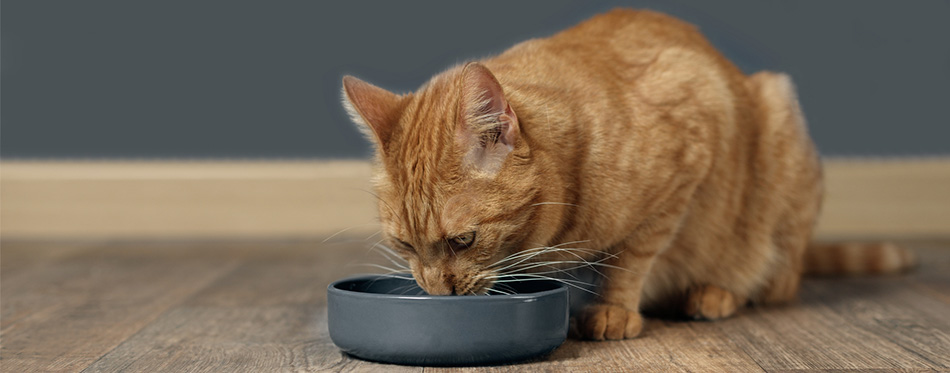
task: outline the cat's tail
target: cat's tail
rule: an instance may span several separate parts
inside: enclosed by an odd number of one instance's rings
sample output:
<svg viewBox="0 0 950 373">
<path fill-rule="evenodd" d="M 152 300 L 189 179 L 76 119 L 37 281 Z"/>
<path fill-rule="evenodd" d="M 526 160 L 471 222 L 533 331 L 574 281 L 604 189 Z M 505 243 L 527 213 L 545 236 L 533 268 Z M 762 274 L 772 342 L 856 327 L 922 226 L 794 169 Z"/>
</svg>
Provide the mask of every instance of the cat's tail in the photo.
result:
<svg viewBox="0 0 950 373">
<path fill-rule="evenodd" d="M 804 254 L 804 275 L 852 275 L 900 273 L 911 269 L 917 265 L 916 257 L 912 251 L 904 247 L 887 242 L 841 242 L 837 243 L 811 243 Z"/>
</svg>

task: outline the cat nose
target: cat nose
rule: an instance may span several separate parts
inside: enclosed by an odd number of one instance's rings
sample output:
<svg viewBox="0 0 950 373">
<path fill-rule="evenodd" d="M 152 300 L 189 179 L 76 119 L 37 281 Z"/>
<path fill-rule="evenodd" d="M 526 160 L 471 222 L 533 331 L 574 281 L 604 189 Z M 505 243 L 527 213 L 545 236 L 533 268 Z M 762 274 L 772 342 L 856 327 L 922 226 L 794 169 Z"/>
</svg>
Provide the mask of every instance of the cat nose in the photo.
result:
<svg viewBox="0 0 950 373">
<path fill-rule="evenodd" d="M 425 270 L 423 273 L 424 281 L 419 281 L 419 285 L 430 295 L 456 295 L 455 279 L 453 275 L 440 272 L 442 271 L 432 270 Z"/>
<path fill-rule="evenodd" d="M 451 274 L 443 274 L 444 282 L 449 289 L 450 293 L 450 295 L 457 295 L 456 286 L 455 276 Z"/>
<path fill-rule="evenodd" d="M 454 285 L 440 282 L 430 283 L 424 290 L 430 295 L 456 295 Z"/>
</svg>

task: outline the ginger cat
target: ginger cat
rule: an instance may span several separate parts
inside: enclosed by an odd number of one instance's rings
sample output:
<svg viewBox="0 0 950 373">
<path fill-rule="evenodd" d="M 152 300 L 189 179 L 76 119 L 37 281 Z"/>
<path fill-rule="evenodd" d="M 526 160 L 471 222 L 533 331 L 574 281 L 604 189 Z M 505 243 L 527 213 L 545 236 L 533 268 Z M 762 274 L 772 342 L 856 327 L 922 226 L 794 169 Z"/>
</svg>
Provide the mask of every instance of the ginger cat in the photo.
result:
<svg viewBox="0 0 950 373">
<path fill-rule="evenodd" d="M 497 57 L 456 66 L 436 76 L 416 92 L 400 96 L 349 76 L 343 78 L 345 107 L 375 145 L 377 168 L 375 181 L 384 236 L 409 264 L 419 285 L 430 294 L 486 294 L 512 270 L 539 271 L 560 260 L 565 267 L 582 260 L 598 263 L 604 276 L 596 300 L 577 318 L 580 335 L 593 340 L 633 338 L 642 330 L 641 308 L 677 306 L 692 317 L 710 319 L 726 318 L 748 303 L 771 304 L 794 299 L 808 254 L 809 268 L 889 271 L 903 268 L 912 261 L 907 252 L 888 245 L 831 246 L 822 251 L 807 250 L 822 200 L 822 173 L 819 157 L 808 134 L 791 81 L 786 75 L 765 71 L 747 77 L 717 52 L 692 25 L 655 12 L 618 9 L 591 19 L 551 37 L 522 42 Z"/>
</svg>

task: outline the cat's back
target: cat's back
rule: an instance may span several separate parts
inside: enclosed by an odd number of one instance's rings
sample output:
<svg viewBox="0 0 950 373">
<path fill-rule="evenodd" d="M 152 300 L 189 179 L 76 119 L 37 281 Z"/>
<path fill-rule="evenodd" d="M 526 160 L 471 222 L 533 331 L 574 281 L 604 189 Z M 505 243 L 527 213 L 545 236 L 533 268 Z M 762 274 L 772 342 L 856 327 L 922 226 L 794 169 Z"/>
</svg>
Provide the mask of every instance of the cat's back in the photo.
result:
<svg viewBox="0 0 950 373">
<path fill-rule="evenodd" d="M 547 38 L 530 40 L 515 46 L 495 59 L 500 65 L 537 62 L 539 57 L 552 57 L 564 61 L 583 61 L 586 66 L 594 66 L 598 63 L 613 63 L 622 62 L 633 65 L 650 63 L 664 50 L 685 50 L 712 58 L 719 64 L 731 66 L 711 45 L 695 26 L 673 17 L 652 11 L 618 8 L 609 12 L 595 16 L 571 28 L 567 29 Z"/>
<path fill-rule="evenodd" d="M 569 29 L 563 31 L 551 37 L 548 41 L 555 46 L 562 45 L 591 44 L 615 48 L 632 47 L 656 47 L 683 46 L 704 47 L 708 45 L 695 26 L 673 17 L 653 11 L 618 8 L 609 12 L 595 16 Z"/>
<path fill-rule="evenodd" d="M 710 44 L 695 26 L 670 16 L 652 11 L 620 8 L 596 16 L 547 38 L 529 40 L 513 47 L 497 57 L 483 61 L 505 85 L 524 87 L 542 87 L 556 84 L 560 95 L 592 102 L 618 101 L 619 105 L 630 107 L 639 104 L 661 105 L 682 100 L 684 96 L 699 92 L 710 98 L 697 97 L 703 106 L 729 105 L 717 97 L 730 97 L 741 92 L 746 77 Z"/>
</svg>

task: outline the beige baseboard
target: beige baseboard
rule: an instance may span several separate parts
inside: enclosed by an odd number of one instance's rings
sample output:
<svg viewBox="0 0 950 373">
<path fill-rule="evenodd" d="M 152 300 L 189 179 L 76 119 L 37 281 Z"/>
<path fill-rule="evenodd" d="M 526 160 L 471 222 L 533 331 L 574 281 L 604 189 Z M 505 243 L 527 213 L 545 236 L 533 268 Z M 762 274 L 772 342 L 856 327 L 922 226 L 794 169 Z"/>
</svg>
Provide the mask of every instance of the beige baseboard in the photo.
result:
<svg viewBox="0 0 950 373">
<path fill-rule="evenodd" d="M 950 237 L 950 158 L 894 159 L 859 159 L 825 159 L 826 193 L 824 206 L 818 226 L 817 235 L 824 238 L 851 237 Z"/>
<path fill-rule="evenodd" d="M 375 199 L 369 192 L 370 164 L 364 161 L 299 162 L 0 162 L 0 237 L 7 239 L 184 239 L 306 238 L 329 235 L 345 230 L 344 234 L 369 235 L 378 230 L 375 215 Z M 827 197 L 818 232 L 820 237 L 950 236 L 950 158 L 907 160 L 826 160 Z"/>
<path fill-rule="evenodd" d="M 49 163 L 43 162 L 4 162 L 0 166 L 0 235 L 5 239 L 84 239 L 113 238 L 119 239 L 204 238 L 292 238 L 325 235 L 349 228 L 351 233 L 362 234 L 376 230 L 374 198 L 369 192 L 370 164 L 362 161 L 334 162 L 104 162 Z"/>
</svg>

